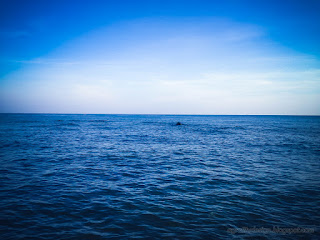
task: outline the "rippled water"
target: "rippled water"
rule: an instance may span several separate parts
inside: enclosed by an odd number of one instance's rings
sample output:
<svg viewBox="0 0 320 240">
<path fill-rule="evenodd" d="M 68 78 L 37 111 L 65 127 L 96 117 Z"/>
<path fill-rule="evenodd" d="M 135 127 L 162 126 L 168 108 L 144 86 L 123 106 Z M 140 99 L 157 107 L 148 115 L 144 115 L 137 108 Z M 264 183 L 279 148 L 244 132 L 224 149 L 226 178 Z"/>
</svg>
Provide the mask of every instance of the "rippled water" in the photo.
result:
<svg viewBox="0 0 320 240">
<path fill-rule="evenodd" d="M 0 239 L 191 239 L 319 239 L 320 206 L 320 117 L 272 116 L 179 116 L 145 115 L 64 115 L 0 114 Z M 281 234 L 273 230 L 279 228 L 309 229 L 306 233 Z M 262 228 L 274 229 L 268 232 L 256 231 Z M 181 126 L 174 125 L 178 121 L 183 122 Z"/>
</svg>

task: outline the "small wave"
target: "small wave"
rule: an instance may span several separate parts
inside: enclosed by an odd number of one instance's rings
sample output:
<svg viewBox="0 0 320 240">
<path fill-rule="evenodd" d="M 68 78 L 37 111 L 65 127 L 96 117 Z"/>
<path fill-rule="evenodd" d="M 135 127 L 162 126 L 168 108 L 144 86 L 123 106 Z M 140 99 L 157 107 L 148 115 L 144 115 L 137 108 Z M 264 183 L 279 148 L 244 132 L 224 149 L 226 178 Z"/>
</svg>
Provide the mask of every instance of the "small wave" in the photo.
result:
<svg viewBox="0 0 320 240">
<path fill-rule="evenodd" d="M 90 120 L 90 122 L 103 123 L 108 122 L 112 122 L 108 120 Z"/>
</svg>

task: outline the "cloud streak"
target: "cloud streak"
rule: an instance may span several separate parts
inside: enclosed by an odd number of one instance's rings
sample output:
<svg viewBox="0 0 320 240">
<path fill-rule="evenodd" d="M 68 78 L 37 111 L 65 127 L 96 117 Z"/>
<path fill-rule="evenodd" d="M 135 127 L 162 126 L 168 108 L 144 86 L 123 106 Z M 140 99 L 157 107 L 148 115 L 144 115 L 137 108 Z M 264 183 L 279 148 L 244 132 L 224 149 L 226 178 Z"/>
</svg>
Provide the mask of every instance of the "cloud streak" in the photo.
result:
<svg viewBox="0 0 320 240">
<path fill-rule="evenodd" d="M 127 22 L 94 31 L 66 44 L 47 56 L 29 61 L 20 61 L 25 67 L 1 80 L 2 111 L 106 113 L 163 113 L 186 114 L 320 114 L 320 110 L 316 103 L 320 98 L 319 81 L 320 77 L 319 62 L 315 57 L 301 54 L 285 48 L 269 40 L 265 32 L 257 26 L 216 19 L 207 20 L 190 19 L 186 21 L 156 20 L 144 19 L 139 21 Z"/>
</svg>

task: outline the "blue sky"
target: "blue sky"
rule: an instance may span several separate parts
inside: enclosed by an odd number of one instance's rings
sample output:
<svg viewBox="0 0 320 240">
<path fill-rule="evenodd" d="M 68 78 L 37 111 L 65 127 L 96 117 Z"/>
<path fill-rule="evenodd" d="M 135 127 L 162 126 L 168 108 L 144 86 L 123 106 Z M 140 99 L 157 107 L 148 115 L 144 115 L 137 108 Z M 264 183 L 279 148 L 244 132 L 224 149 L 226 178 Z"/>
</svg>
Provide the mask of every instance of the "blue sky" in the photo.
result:
<svg viewBox="0 0 320 240">
<path fill-rule="evenodd" d="M 320 1 L 296 1 L 292 0 L 271 1 L 113 1 L 16 1 L 2 0 L 0 6 L 0 112 L 88 113 L 132 113 L 179 114 L 287 114 L 320 115 L 320 43 Z"/>
</svg>

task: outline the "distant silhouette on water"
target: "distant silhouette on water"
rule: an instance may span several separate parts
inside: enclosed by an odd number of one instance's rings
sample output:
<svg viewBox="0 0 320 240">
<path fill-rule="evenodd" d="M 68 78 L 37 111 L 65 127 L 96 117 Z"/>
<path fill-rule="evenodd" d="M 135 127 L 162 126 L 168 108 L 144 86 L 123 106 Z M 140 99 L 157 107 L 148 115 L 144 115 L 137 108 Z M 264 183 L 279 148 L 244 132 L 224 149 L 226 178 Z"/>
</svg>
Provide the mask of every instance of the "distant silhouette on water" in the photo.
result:
<svg viewBox="0 0 320 240">
<path fill-rule="evenodd" d="M 177 122 L 176 125 L 182 125 L 182 123 L 181 122 Z"/>
</svg>

